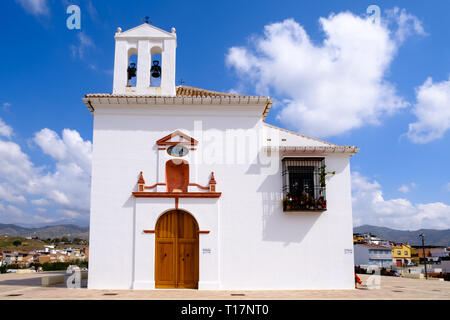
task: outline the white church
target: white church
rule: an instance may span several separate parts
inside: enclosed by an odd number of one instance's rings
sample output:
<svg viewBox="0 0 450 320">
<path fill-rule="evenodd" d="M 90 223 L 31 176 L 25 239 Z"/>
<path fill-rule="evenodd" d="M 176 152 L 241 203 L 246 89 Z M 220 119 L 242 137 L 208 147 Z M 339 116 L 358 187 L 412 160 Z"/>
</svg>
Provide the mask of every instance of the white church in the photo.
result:
<svg viewBox="0 0 450 320">
<path fill-rule="evenodd" d="M 354 283 L 350 158 L 359 151 L 356 147 L 336 145 L 265 123 L 272 104 L 271 98 L 212 91 L 175 83 L 177 36 L 174 27 L 169 33 L 146 23 L 125 32 L 118 28 L 116 37 L 113 93 L 88 94 L 82 99 L 94 117 L 90 226 L 90 254 L 88 289 L 135 289 L 190 288 L 206 290 L 353 289 Z"/>
</svg>

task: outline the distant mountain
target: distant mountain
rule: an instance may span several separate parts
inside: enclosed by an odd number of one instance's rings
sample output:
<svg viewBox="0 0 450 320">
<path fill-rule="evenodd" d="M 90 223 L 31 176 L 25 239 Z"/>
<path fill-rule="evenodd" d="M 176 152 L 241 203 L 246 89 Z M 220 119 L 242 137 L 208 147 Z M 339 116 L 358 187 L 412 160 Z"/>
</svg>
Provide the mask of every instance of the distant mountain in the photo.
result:
<svg viewBox="0 0 450 320">
<path fill-rule="evenodd" d="M 41 239 L 54 238 L 60 238 L 64 236 L 70 239 L 76 238 L 87 239 L 89 238 L 89 228 L 75 225 L 60 225 L 48 226 L 36 228 L 31 228 L 23 227 L 11 224 L 0 224 L 0 236 L 19 237 L 29 237 L 36 236 Z"/>
<path fill-rule="evenodd" d="M 405 231 L 392 229 L 384 227 L 380 227 L 368 225 L 362 225 L 364 226 L 354 227 L 354 233 L 364 233 L 369 232 L 385 240 L 389 240 L 395 242 L 409 243 L 411 245 L 421 245 L 421 240 L 418 235 L 422 233 L 425 235 L 425 245 L 450 246 L 450 229 L 444 230 L 425 229 L 421 229 L 416 231 Z"/>
</svg>

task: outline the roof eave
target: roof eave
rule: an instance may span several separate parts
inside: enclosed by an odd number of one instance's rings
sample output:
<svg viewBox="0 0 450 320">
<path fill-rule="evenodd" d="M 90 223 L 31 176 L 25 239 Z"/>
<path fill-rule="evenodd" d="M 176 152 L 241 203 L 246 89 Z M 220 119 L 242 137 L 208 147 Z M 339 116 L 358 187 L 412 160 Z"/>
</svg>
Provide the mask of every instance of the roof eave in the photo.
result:
<svg viewBox="0 0 450 320">
<path fill-rule="evenodd" d="M 170 105 L 181 105 L 188 104 L 186 105 L 198 104 L 203 105 L 212 104 L 235 105 L 265 105 L 263 112 L 263 117 L 267 116 L 268 108 L 269 110 L 272 103 L 271 98 L 260 96 L 159 96 L 137 95 L 107 94 L 88 94 L 82 99 L 92 114 L 94 110 L 93 104 L 115 104 L 111 101 L 114 100 L 119 104 L 138 105 L 148 104 L 155 105 L 155 104 Z"/>
<path fill-rule="evenodd" d="M 360 151 L 360 149 L 354 146 L 265 146 L 265 148 L 275 151 L 282 152 L 291 152 L 301 154 L 325 154 L 329 155 L 332 154 L 349 154 L 351 157 Z"/>
</svg>

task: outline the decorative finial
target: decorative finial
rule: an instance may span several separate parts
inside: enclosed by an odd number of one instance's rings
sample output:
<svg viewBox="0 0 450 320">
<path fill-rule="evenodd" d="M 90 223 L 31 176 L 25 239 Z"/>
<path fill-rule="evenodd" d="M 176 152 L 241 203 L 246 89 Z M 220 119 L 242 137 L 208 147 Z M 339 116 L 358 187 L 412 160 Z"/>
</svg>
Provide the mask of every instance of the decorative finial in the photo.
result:
<svg viewBox="0 0 450 320">
<path fill-rule="evenodd" d="M 117 33 L 121 33 L 122 32 L 122 28 L 120 27 L 117 28 Z"/>
<path fill-rule="evenodd" d="M 176 30 L 173 26 L 171 29 L 171 33 L 174 34 L 176 33 Z"/>
<path fill-rule="evenodd" d="M 145 184 L 145 181 L 143 177 L 143 173 L 141 170 L 138 182 L 138 184 Z"/>
<path fill-rule="evenodd" d="M 149 24 L 149 16 L 145 16 L 145 23 L 148 24 Z"/>
<path fill-rule="evenodd" d="M 211 173 L 210 184 L 217 184 L 217 183 L 214 176 L 214 172 Z"/>
<path fill-rule="evenodd" d="M 212 171 L 211 176 L 209 183 L 209 188 L 210 192 L 216 192 L 216 185 L 217 183 L 214 176 L 214 171 L 213 173 Z"/>
<path fill-rule="evenodd" d="M 138 182 L 138 192 L 144 192 L 145 186 L 145 182 L 142 171 L 141 170 Z"/>
</svg>

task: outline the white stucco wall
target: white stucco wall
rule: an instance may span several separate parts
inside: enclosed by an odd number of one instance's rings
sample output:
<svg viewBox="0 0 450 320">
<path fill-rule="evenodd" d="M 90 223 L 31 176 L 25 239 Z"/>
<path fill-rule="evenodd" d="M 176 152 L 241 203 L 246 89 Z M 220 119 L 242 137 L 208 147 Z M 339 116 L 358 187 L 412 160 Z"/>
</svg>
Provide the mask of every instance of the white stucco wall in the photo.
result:
<svg viewBox="0 0 450 320">
<path fill-rule="evenodd" d="M 209 230 L 210 234 L 200 234 L 200 289 L 354 289 L 353 254 L 347 250 L 353 248 L 349 156 L 341 154 L 326 156 L 327 170 L 337 172 L 327 179 L 327 191 L 328 211 L 321 213 L 283 213 L 281 203 L 282 178 L 280 157 L 272 169 L 255 162 L 261 149 L 252 142 L 232 147 L 233 140 L 250 141 L 255 134 L 262 141 L 263 133 L 281 134 L 271 139 L 287 145 L 322 145 L 320 142 L 266 127 L 262 122 L 260 108 L 249 106 L 204 107 L 197 110 L 195 106 L 166 106 L 157 110 L 138 106 L 95 106 L 91 209 L 89 288 L 104 289 L 149 289 L 154 288 L 154 256 L 155 234 L 143 234 L 144 229 L 154 229 L 157 219 L 163 212 L 174 208 L 174 199 L 146 198 L 135 199 L 131 193 L 135 191 L 139 172 L 143 171 L 147 186 L 161 181 L 163 161 L 154 142 L 178 129 L 200 141 L 196 150 L 190 153 L 190 182 L 207 185 L 210 173 L 214 170 L 218 191 L 223 193 L 220 199 L 179 199 L 179 208 L 190 212 L 198 221 L 200 230 Z M 239 161 L 229 162 L 234 151 Z M 197 131 L 200 120 L 203 134 Z M 234 137 L 227 140 L 225 132 Z M 203 248 L 212 250 L 204 255 Z"/>
</svg>

